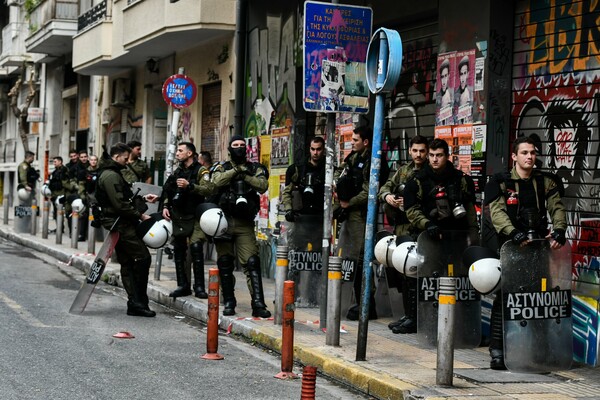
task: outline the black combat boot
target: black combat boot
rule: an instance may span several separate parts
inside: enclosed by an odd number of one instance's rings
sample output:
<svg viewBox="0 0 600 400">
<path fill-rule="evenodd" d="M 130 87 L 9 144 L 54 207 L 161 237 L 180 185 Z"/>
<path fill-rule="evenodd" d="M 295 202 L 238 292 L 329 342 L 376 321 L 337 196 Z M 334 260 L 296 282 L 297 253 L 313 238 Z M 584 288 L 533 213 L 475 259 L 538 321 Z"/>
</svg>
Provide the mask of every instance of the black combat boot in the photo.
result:
<svg viewBox="0 0 600 400">
<path fill-rule="evenodd" d="M 147 290 L 149 267 L 152 259 L 148 258 L 143 260 L 139 260 L 135 262 L 133 269 L 131 273 L 133 292 L 134 295 L 132 301 L 128 301 L 128 306 L 127 315 L 147 317 L 155 317 L 156 313 L 149 309 L 149 300 L 147 294 Z"/>
<path fill-rule="evenodd" d="M 178 287 L 168 295 L 174 298 L 187 296 L 191 294 L 191 290 L 189 281 L 185 272 L 186 250 L 188 249 L 181 249 L 176 247 L 174 259 L 175 263 L 176 275 L 177 283 Z"/>
<path fill-rule="evenodd" d="M 193 287 L 195 296 L 202 299 L 207 299 L 208 295 L 205 289 L 204 262 L 204 258 L 202 242 L 198 241 L 190 245 L 190 249 L 192 260 L 193 265 L 194 283 Z"/>
<path fill-rule="evenodd" d="M 252 308 L 252 317 L 268 318 L 271 317 L 271 313 L 269 312 L 265 303 L 260 265 L 260 260 L 258 256 L 253 256 L 248 259 L 247 269 L 252 288 L 251 294 L 252 298 L 251 304 Z"/>
<path fill-rule="evenodd" d="M 401 323 L 391 328 L 394 334 L 405 334 L 416 333 L 417 331 L 417 279 L 411 278 L 405 278 L 403 281 L 403 303 L 406 315 Z"/>
<path fill-rule="evenodd" d="M 228 316 L 235 315 L 235 308 L 237 304 L 234 293 L 235 282 L 235 278 L 233 274 L 234 266 L 234 260 L 232 256 L 225 255 L 218 258 L 217 263 L 219 271 L 221 287 L 224 301 L 223 302 L 224 307 L 223 312 L 223 316 Z"/>
<path fill-rule="evenodd" d="M 505 370 L 507 369 L 504 362 L 503 345 L 503 333 L 502 320 L 501 299 L 501 295 L 497 294 L 492 307 L 490 323 L 490 343 L 489 350 L 491 358 L 490 364 L 490 368 L 496 370 Z"/>
</svg>

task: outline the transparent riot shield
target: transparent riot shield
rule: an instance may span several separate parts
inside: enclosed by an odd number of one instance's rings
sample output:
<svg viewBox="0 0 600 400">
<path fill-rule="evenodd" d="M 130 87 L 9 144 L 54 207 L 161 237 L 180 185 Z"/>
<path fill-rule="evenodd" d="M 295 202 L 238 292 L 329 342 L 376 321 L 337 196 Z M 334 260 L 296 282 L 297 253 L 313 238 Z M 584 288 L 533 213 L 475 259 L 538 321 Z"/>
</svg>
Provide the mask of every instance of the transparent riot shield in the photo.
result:
<svg viewBox="0 0 600 400">
<path fill-rule="evenodd" d="M 323 229 L 322 216 L 316 215 L 297 215 L 294 223 L 288 223 L 287 237 L 289 252 L 289 268 L 288 279 L 295 281 L 296 307 L 319 307 L 321 284 L 322 256 L 322 233 Z"/>
<path fill-rule="evenodd" d="M 465 249 L 471 245 L 468 232 L 464 231 L 442 231 L 442 240 L 432 240 L 425 231 L 419 235 L 417 243 L 417 251 L 423 262 L 418 271 L 418 304 L 417 337 L 420 344 L 427 347 L 437 347 L 438 295 L 438 277 L 452 276 L 456 278 L 456 287 L 455 324 L 456 328 L 454 346 L 458 348 L 474 348 L 478 346 L 481 340 L 481 305 L 480 296 L 471 285 L 468 276 L 468 265 L 463 265 L 462 256 Z"/>
<path fill-rule="evenodd" d="M 348 226 L 350 221 L 347 220 L 341 225 L 340 230 L 338 244 L 334 254 L 342 258 L 342 272 L 341 315 L 346 316 L 349 308 L 353 304 L 357 304 L 359 300 L 354 298 L 353 282 L 362 269 L 362 266 L 358 264 L 362 258 L 361 250 L 364 243 L 364 236 L 356 233 L 352 226 Z"/>
<path fill-rule="evenodd" d="M 508 242 L 503 245 L 500 255 L 502 271 L 501 283 L 503 311 L 504 359 L 508 369 L 514 372 L 538 373 L 570 369 L 573 355 L 572 325 L 571 314 L 572 307 L 571 288 L 571 255 L 569 246 L 564 246 L 558 250 L 552 250 L 546 240 L 536 240 L 523 247 Z"/>
<path fill-rule="evenodd" d="M 162 192 L 162 188 L 161 186 L 144 183 L 138 182 L 134 182 L 132 185 L 132 189 L 133 193 L 138 195 L 143 196 L 147 194 L 153 194 L 161 196 Z M 158 212 L 158 202 L 153 203 L 147 203 L 148 207 L 146 214 L 150 214 Z"/>
</svg>

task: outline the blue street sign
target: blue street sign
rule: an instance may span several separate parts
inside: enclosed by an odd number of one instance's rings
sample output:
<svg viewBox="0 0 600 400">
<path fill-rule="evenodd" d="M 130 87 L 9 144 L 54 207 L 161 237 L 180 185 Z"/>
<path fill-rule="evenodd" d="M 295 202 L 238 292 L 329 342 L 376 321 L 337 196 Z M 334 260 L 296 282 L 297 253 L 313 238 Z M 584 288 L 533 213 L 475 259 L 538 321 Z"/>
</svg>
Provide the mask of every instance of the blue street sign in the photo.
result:
<svg viewBox="0 0 600 400">
<path fill-rule="evenodd" d="M 308 1 L 305 3 L 304 38 L 304 69 L 303 102 L 305 111 L 328 112 L 345 112 L 368 113 L 369 91 L 366 75 L 366 62 L 368 46 L 371 38 L 372 24 L 372 8 Z"/>
</svg>

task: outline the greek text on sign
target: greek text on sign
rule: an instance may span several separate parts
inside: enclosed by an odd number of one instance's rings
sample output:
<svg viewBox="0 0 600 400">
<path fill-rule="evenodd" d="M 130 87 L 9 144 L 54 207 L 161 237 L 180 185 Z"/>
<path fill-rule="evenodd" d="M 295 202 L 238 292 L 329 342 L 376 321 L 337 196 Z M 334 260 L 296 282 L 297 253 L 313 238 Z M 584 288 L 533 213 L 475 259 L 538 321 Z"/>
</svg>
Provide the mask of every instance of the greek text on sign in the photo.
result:
<svg viewBox="0 0 600 400">
<path fill-rule="evenodd" d="M 322 271 L 322 255 L 320 252 L 302 251 L 290 251 L 290 269 L 298 271 Z"/>
<path fill-rule="evenodd" d="M 163 85 L 162 92 L 164 101 L 175 108 L 184 108 L 190 106 L 195 100 L 197 93 L 197 88 L 195 83 L 192 79 L 185 75 L 177 74 L 168 78 Z"/>
<path fill-rule="evenodd" d="M 419 301 L 437 301 L 439 294 L 439 279 L 435 277 L 419 277 Z M 467 276 L 455 277 L 456 291 L 455 293 L 457 301 L 480 301 L 480 295 L 472 286 Z"/>
<path fill-rule="evenodd" d="M 531 320 L 548 319 L 567 318 L 571 316 L 572 303 L 570 290 L 556 290 L 558 291 L 507 293 L 503 295 L 504 315 L 504 320 Z"/>
<path fill-rule="evenodd" d="M 372 29 L 372 9 L 365 7 L 336 4 L 306 0 L 304 18 L 304 55 L 303 104 L 306 111 L 339 112 L 353 112 L 364 113 L 368 112 L 369 91 L 366 79 L 366 57 Z"/>
</svg>

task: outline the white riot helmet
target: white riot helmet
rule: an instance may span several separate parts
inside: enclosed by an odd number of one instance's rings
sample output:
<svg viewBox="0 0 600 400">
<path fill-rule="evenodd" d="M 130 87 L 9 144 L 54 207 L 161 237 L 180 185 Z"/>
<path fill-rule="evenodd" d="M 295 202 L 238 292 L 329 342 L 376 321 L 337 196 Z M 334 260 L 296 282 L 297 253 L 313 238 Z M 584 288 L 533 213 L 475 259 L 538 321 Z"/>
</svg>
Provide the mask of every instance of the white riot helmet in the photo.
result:
<svg viewBox="0 0 600 400">
<path fill-rule="evenodd" d="M 405 241 L 397 245 L 392 255 L 392 266 L 401 273 L 407 276 L 407 277 L 416 278 L 419 266 L 422 264 L 422 258 L 417 251 L 417 243 L 413 241 Z"/>
<path fill-rule="evenodd" d="M 55 205 L 58 207 L 60 205 L 64 205 L 65 201 L 65 197 L 64 195 L 60 195 L 56 197 L 55 201 Z"/>
<path fill-rule="evenodd" d="M 168 232 L 169 234 L 169 236 L 171 236 L 173 232 L 173 226 L 172 222 L 165 219 L 162 219 L 158 222 L 162 224 Z"/>
<path fill-rule="evenodd" d="M 17 192 L 19 200 L 24 202 L 25 201 L 29 200 L 31 196 L 31 193 L 24 188 L 20 188 Z"/>
<path fill-rule="evenodd" d="M 46 183 L 42 185 L 41 189 L 41 193 L 43 197 L 50 198 L 52 194 L 52 193 L 47 183 Z"/>
<path fill-rule="evenodd" d="M 227 233 L 228 227 L 228 222 L 222 209 L 216 205 L 211 203 L 203 203 L 197 207 L 196 213 L 199 217 L 200 229 L 207 235 L 216 238 L 221 237 Z"/>
<path fill-rule="evenodd" d="M 374 255 L 378 262 L 383 265 L 387 267 L 392 267 L 392 256 L 393 252 L 396 247 L 396 236 L 391 234 L 380 239 L 376 244 L 374 248 Z"/>
<path fill-rule="evenodd" d="M 496 292 L 500 288 L 501 270 L 500 261 L 497 254 L 493 250 L 478 246 L 471 246 L 464 251 L 463 258 L 464 264 L 469 266 L 469 272 L 468 274 L 472 287 L 480 293 L 486 295 Z"/>
<path fill-rule="evenodd" d="M 158 220 L 151 218 L 140 223 L 136 229 L 136 233 L 146 246 L 150 248 L 157 249 L 164 246 L 168 241 L 171 234 L 169 230 L 169 224 L 165 224 L 169 221 L 162 220 Z"/>
<path fill-rule="evenodd" d="M 72 204 L 71 202 L 73 212 L 82 213 L 84 212 L 86 208 L 84 203 L 83 203 L 82 199 L 78 198 L 78 199 L 73 200 Z"/>
</svg>

